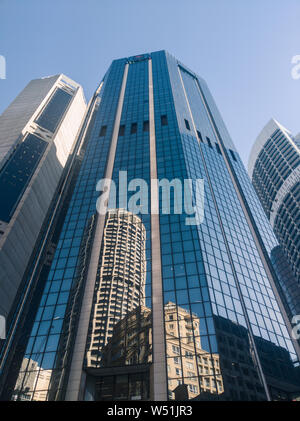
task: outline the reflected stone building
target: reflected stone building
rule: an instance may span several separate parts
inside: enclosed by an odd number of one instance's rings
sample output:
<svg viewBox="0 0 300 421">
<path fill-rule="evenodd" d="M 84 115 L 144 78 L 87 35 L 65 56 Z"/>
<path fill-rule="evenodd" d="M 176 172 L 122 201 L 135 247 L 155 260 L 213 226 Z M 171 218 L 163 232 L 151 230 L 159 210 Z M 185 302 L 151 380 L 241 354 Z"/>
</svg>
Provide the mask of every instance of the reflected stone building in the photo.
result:
<svg viewBox="0 0 300 421">
<path fill-rule="evenodd" d="M 89 385 L 96 400 L 147 400 L 152 399 L 153 394 L 153 390 L 150 390 L 152 381 L 151 382 L 152 342 L 152 314 L 150 309 L 144 306 L 140 306 L 128 314 L 114 326 L 113 333 L 103 350 L 102 355 L 101 368 L 96 370 L 87 368 L 89 375 Z"/>
<path fill-rule="evenodd" d="M 79 152 L 82 159 L 65 212 L 60 222 L 55 249 L 48 272 L 39 281 L 36 311 L 26 319 L 26 332 L 23 339 L 21 357 L 35 362 L 44 370 L 52 370 L 49 387 L 43 391 L 46 400 L 98 400 L 151 399 L 155 401 L 172 400 L 261 400 L 294 399 L 299 390 L 299 347 L 291 335 L 291 326 L 277 287 L 277 279 L 270 257 L 278 242 L 205 81 L 165 50 L 114 60 L 90 102 L 80 138 L 85 147 Z M 155 179 L 171 182 L 176 178 L 182 186 L 188 179 L 193 205 L 197 206 L 197 181 L 204 180 L 204 218 L 200 223 L 184 205 L 180 214 L 171 186 L 169 212 Z M 21 364 L 16 355 L 5 393 L 21 400 L 24 390 L 12 379 L 25 378 L 35 369 Z M 109 204 L 115 191 L 120 193 L 106 214 L 96 213 L 96 204 L 99 198 L 98 182 L 103 179 L 113 180 L 105 192 Z M 149 205 L 149 211 L 136 200 L 141 179 L 144 187 L 143 196 Z M 119 174 L 126 172 L 128 185 L 124 186 Z M 133 201 L 138 217 L 130 215 Z M 272 359 L 272 373 L 266 360 Z M 26 393 L 35 392 L 34 383 Z"/>
<path fill-rule="evenodd" d="M 192 314 L 187 310 L 170 302 L 164 306 L 164 314 L 166 326 L 166 340 L 167 368 L 169 380 L 168 384 L 169 398 L 179 400 L 193 399 L 203 394 L 221 394 L 224 390 L 218 354 L 211 354 L 206 350 L 201 348 L 201 335 L 200 320 L 196 314 Z"/>
<path fill-rule="evenodd" d="M 25 358 L 22 363 L 22 370 L 31 369 L 27 371 L 27 375 L 23 378 L 19 378 L 16 384 L 15 391 L 12 400 L 30 401 L 32 400 L 39 401 L 43 401 L 47 400 L 47 391 L 49 387 L 50 380 L 52 372 L 51 370 L 45 370 L 41 369 L 35 361 L 29 360 Z M 23 391 L 20 395 L 19 391 Z"/>
<path fill-rule="evenodd" d="M 102 367 L 124 366 L 151 363 L 152 338 L 151 323 L 151 310 L 144 306 L 140 306 L 126 315 L 123 319 L 116 324 L 113 330 L 113 333 L 108 343 L 103 350 L 103 354 Z"/>
<path fill-rule="evenodd" d="M 200 324 L 196 314 L 192 315 L 185 309 L 178 307 L 173 303 L 169 302 L 164 306 L 164 317 L 166 321 L 166 341 L 167 371 L 170 378 L 168 384 L 169 398 L 179 400 L 193 399 L 202 395 L 223 393 L 223 384 L 220 370 L 219 355 L 213 355 L 201 348 Z M 98 371 L 98 375 L 101 379 L 101 386 L 106 385 L 106 394 L 110 383 L 111 387 L 111 399 L 116 400 L 116 387 L 119 378 L 128 373 L 144 373 L 144 391 L 150 391 L 148 399 L 153 400 L 153 390 L 151 390 L 151 381 L 152 343 L 151 310 L 146 307 L 140 307 L 130 313 L 114 327 L 113 334 L 103 352 L 102 365 L 103 369 Z M 130 389 L 130 380 L 127 385 L 123 384 L 124 398 L 132 399 L 131 395 L 127 396 Z M 194 350 L 193 339 L 196 338 L 196 354 Z M 98 390 L 98 399 L 102 399 L 101 390 Z M 114 375 L 114 382 L 111 381 L 112 371 Z M 107 375 L 108 367 L 111 371 Z M 139 398 L 146 399 L 145 395 Z"/>
</svg>

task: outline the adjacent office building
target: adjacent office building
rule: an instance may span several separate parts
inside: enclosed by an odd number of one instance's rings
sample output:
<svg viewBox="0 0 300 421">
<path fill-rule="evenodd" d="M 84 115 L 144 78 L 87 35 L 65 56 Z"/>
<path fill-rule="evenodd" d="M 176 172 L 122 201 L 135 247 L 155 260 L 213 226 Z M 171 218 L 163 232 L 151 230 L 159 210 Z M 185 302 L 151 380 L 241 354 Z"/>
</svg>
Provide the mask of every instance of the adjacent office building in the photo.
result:
<svg viewBox="0 0 300 421">
<path fill-rule="evenodd" d="M 299 396 L 299 349 L 291 335 L 289 320 L 277 289 L 277 279 L 270 258 L 271 252 L 278 244 L 269 222 L 204 80 L 165 51 L 114 60 L 90 103 L 81 140 L 85 145 L 82 163 L 60 229 L 59 237 L 47 276 L 40 284 L 41 296 L 25 342 L 23 361 L 14 365 L 6 391 L 14 399 L 22 399 L 24 394 L 34 400 L 43 396 L 47 400 L 143 399 L 252 400 L 292 399 Z M 191 212 L 191 206 L 180 206 L 180 200 L 189 195 L 181 189 L 187 179 L 193 205 L 203 206 L 203 196 L 199 203 L 199 179 L 204 180 L 204 212 L 196 217 Z M 98 181 L 102 179 L 114 181 L 106 190 L 106 194 L 120 193 L 113 200 L 104 203 L 109 213 L 95 212 L 100 193 Z M 155 181 L 164 179 L 164 198 Z M 39 382 L 39 376 L 45 377 L 45 373 L 51 373 L 50 382 Z M 134 218 L 131 203 L 141 212 Z M 165 205 L 166 190 L 169 194 L 170 206 Z M 127 181 L 125 187 L 120 174 L 126 173 Z M 119 221 L 121 214 L 132 221 Z M 38 384 L 44 384 L 44 390 L 36 389 Z"/>
<path fill-rule="evenodd" d="M 0 117 L 0 186 L 2 195 L 0 209 L 0 313 L 8 318 L 43 223 L 67 161 L 75 141 L 86 107 L 82 89 L 77 83 L 62 75 L 50 77 L 31 81 Z"/>
<path fill-rule="evenodd" d="M 295 137 L 285 128 L 275 120 L 271 119 L 262 130 L 253 146 L 249 160 L 249 174 L 255 189 L 280 244 L 272 250 L 271 257 L 292 314 L 299 314 L 300 310 L 300 154 L 299 135 Z"/>
<path fill-rule="evenodd" d="M 59 75 L 32 80 L 3 113 L 0 117 L 0 187 L 1 191 L 0 214 L 0 314 L 6 318 L 6 333 L 8 337 L 16 327 L 20 311 L 31 289 L 30 274 L 34 261 L 39 253 L 43 239 L 42 230 L 47 226 L 51 207 L 55 205 L 56 198 L 76 142 L 77 136 L 86 108 L 85 98 L 81 86 L 64 75 Z M 1 374 L 3 374 L 2 367 L 6 344 L 0 340 Z"/>
</svg>

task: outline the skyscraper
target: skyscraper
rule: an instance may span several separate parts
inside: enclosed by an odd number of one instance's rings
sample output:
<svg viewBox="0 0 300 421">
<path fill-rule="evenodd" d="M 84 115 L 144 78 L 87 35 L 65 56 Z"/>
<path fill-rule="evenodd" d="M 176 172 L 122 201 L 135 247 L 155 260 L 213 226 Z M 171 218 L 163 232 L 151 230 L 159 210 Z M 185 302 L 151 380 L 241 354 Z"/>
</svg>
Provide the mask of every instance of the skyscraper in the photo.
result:
<svg viewBox="0 0 300 421">
<path fill-rule="evenodd" d="M 290 334 L 290 324 L 276 287 L 277 280 L 270 259 L 271 250 L 278 244 L 244 167 L 227 131 L 205 82 L 193 72 L 164 50 L 113 61 L 90 104 L 85 145 L 85 152 L 74 190 L 62 224 L 59 239 L 32 327 L 29 332 L 24 354 L 27 364 L 20 364 L 13 399 L 21 398 L 34 360 L 42 373 L 52 371 L 48 387 L 37 395 L 49 400 L 89 400 L 108 397 L 119 399 L 129 397 L 158 400 L 174 399 L 241 400 L 290 399 L 300 390 L 296 367 L 300 350 Z M 103 210 L 110 209 L 136 210 L 145 230 L 145 265 L 140 265 L 145 287 L 145 294 L 139 307 L 130 310 L 128 293 L 116 300 L 128 313 L 111 325 L 111 333 L 101 357 L 99 348 L 93 357 L 105 361 L 104 367 L 91 365 L 86 357 L 91 339 L 91 324 L 95 318 L 95 304 L 99 295 L 99 275 L 111 261 L 111 266 L 124 255 L 121 249 L 111 260 L 109 252 L 101 261 L 105 249 L 107 216 Z M 133 352 L 128 359 L 127 344 L 134 346 L 145 339 L 149 348 L 140 361 Z M 99 319 L 113 309 L 108 305 L 97 309 Z M 35 399 L 36 378 L 27 394 Z M 98 328 L 97 334 L 104 344 L 106 331 Z M 138 333 L 126 328 L 127 324 L 137 326 Z M 100 190 L 107 200 L 99 205 Z M 117 244 L 115 233 L 111 232 L 109 237 Z M 125 364 L 115 369 L 113 361 Z M 202 193 L 200 181 L 204 180 L 204 199 Z M 130 235 L 125 243 L 132 243 Z M 115 352 L 108 357 L 108 349 Z"/>
<path fill-rule="evenodd" d="M 271 256 L 286 294 L 292 314 L 299 314 L 300 310 L 300 156 L 299 139 L 295 137 L 285 128 L 275 120 L 271 119 L 262 130 L 253 146 L 249 160 L 249 173 L 254 187 L 281 246 L 274 248 Z"/>
<path fill-rule="evenodd" d="M 0 214 L 0 314 L 6 318 L 6 329 L 7 337 L 15 329 L 20 312 L 31 288 L 30 273 L 41 247 L 44 232 L 49 222 L 49 216 L 56 200 L 65 175 L 70 163 L 70 159 L 86 108 L 85 98 L 81 86 L 64 75 L 62 74 L 31 81 L 4 112 L 0 117 L 0 187 L 1 191 Z M 2 361 L 2 347 L 4 343 L 0 340 L 0 360 Z"/>
</svg>

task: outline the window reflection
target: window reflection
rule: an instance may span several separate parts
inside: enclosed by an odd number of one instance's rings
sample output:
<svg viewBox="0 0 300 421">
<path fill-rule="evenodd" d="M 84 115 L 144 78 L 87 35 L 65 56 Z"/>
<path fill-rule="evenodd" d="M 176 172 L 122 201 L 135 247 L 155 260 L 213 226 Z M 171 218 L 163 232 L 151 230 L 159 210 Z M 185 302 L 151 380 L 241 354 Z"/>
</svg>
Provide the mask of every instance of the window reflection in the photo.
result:
<svg viewBox="0 0 300 421">
<path fill-rule="evenodd" d="M 169 399 L 178 400 L 194 399 L 200 396 L 223 393 L 223 379 L 220 370 L 219 354 L 215 353 L 211 354 L 208 348 L 202 342 L 200 331 L 200 318 L 195 314 L 186 309 L 171 302 L 167 302 L 164 308 L 166 339 L 166 347 L 168 380 L 168 393 Z"/>
<path fill-rule="evenodd" d="M 101 367 L 102 351 L 112 336 L 115 325 L 134 309 L 145 304 L 146 260 L 146 230 L 139 217 L 129 212 L 120 209 L 108 211 L 103 236 L 103 242 L 95 290 L 94 301 L 90 325 L 87 348 L 86 361 L 86 367 Z"/>
<path fill-rule="evenodd" d="M 31 359 L 24 358 L 22 363 L 21 368 L 15 387 L 14 393 L 11 400 L 31 401 L 32 400 L 43 401 L 47 400 L 48 389 L 52 372 L 52 370 L 46 370 L 40 367 L 37 362 Z"/>
</svg>

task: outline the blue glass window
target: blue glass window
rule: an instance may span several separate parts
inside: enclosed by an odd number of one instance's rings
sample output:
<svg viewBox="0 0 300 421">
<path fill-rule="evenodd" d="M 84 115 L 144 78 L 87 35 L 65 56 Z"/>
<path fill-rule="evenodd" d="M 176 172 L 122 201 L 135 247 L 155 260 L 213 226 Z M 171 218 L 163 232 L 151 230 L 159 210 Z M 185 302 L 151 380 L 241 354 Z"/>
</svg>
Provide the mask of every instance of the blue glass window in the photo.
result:
<svg viewBox="0 0 300 421">
<path fill-rule="evenodd" d="M 37 124 L 46 129 L 54 133 L 67 107 L 71 100 L 72 96 L 64 90 L 60 89 L 56 89 L 54 93 L 36 121 Z"/>
<path fill-rule="evenodd" d="M 22 143 L 19 144 L 10 158 L 0 172 L 0 189 L 2 197 L 1 196 L 0 213 L 0 219 L 8 223 L 11 217 L 39 162 L 46 148 L 47 143 L 33 134 L 29 134 Z"/>
<path fill-rule="evenodd" d="M 107 127 L 106 125 L 103 125 L 101 128 L 99 135 L 99 137 L 104 137 L 106 135 Z"/>
<path fill-rule="evenodd" d="M 198 129 L 197 131 L 197 135 L 199 140 L 202 141 L 203 141 L 201 133 Z"/>
<path fill-rule="evenodd" d="M 131 125 L 131 129 L 130 133 L 133 134 L 137 133 L 137 123 L 132 123 Z"/>
<path fill-rule="evenodd" d="M 190 126 L 188 120 L 184 119 L 186 128 L 188 129 L 186 130 L 190 130 Z"/>
<path fill-rule="evenodd" d="M 161 125 L 164 126 L 168 125 L 168 122 L 167 115 L 161 115 Z"/>
<path fill-rule="evenodd" d="M 119 132 L 119 136 L 124 136 L 125 132 L 125 125 L 120 125 Z"/>
</svg>

